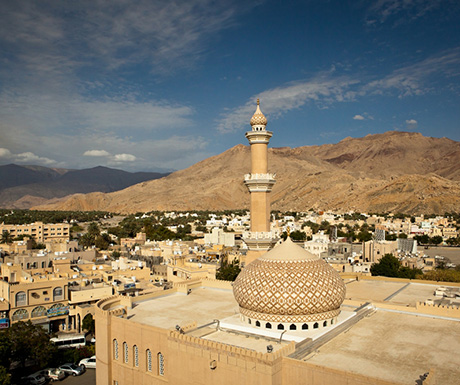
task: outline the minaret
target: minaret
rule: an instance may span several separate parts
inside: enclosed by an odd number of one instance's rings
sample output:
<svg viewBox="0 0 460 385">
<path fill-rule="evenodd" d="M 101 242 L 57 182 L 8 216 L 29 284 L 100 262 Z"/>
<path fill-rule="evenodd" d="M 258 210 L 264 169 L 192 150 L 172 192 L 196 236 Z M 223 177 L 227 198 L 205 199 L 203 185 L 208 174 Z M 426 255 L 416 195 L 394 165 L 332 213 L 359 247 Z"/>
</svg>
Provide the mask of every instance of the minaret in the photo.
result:
<svg viewBox="0 0 460 385">
<path fill-rule="evenodd" d="M 270 229 L 270 193 L 275 182 L 275 174 L 268 173 L 268 143 L 273 134 L 272 132 L 266 131 L 267 119 L 260 110 L 259 101 L 257 99 L 257 108 L 250 122 L 252 130 L 245 133 L 251 147 L 251 173 L 245 175 L 245 185 L 249 188 L 251 203 L 250 207 L 251 215 L 251 229 L 249 233 L 245 233 L 243 237 L 249 249 L 245 262 L 247 264 L 267 251 L 273 246 L 277 239 Z"/>
</svg>

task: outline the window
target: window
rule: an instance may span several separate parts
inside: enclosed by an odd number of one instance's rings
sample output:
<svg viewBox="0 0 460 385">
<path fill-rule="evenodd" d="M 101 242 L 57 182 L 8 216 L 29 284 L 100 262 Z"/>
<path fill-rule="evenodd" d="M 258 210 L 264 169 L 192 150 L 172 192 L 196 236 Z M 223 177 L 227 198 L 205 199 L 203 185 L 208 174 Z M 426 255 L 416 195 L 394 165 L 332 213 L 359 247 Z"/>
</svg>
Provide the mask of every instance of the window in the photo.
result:
<svg viewBox="0 0 460 385">
<path fill-rule="evenodd" d="M 31 313 L 31 318 L 41 317 L 42 316 L 46 316 L 47 314 L 46 308 L 43 306 L 39 306 L 35 308 L 34 308 Z"/>
<path fill-rule="evenodd" d="M 162 353 L 160 351 L 157 355 L 158 359 L 158 375 L 163 376 L 164 376 L 164 357 Z"/>
<path fill-rule="evenodd" d="M 323 327 L 326 327 L 327 325 L 327 321 L 324 321 L 323 323 Z"/>
<path fill-rule="evenodd" d="M 284 330 L 284 325 L 282 324 L 278 324 L 277 329 L 280 330 Z"/>
<path fill-rule="evenodd" d="M 149 349 L 146 351 L 147 359 L 147 371 L 151 372 L 152 370 L 152 355 L 150 350 Z"/>
<path fill-rule="evenodd" d="M 18 309 L 20 310 L 15 311 L 12 316 L 12 320 L 15 321 L 21 320 L 29 318 L 29 314 L 27 310 L 23 309 Z"/>
<path fill-rule="evenodd" d="M 314 329 L 317 329 L 319 326 L 317 322 L 315 322 L 314 326 L 313 324 Z"/>
<path fill-rule="evenodd" d="M 308 330 L 308 324 L 304 323 L 302 326 L 302 330 Z"/>
<path fill-rule="evenodd" d="M 63 289 L 60 287 L 56 287 L 53 291 L 53 301 L 60 300 L 64 299 L 63 298 Z"/>
<path fill-rule="evenodd" d="M 297 329 L 295 324 L 291 324 L 290 326 L 290 330 L 296 330 Z"/>
<path fill-rule="evenodd" d="M 123 343 L 124 360 L 125 363 L 128 363 L 128 346 L 126 342 Z"/>
<path fill-rule="evenodd" d="M 255 325 L 257 326 L 255 327 L 260 327 L 260 322 L 258 321 L 256 321 Z"/>
<path fill-rule="evenodd" d="M 25 292 L 18 292 L 16 295 L 16 306 L 26 306 L 27 304 L 27 297 Z"/>
<path fill-rule="evenodd" d="M 118 360 L 118 342 L 115 338 L 113 341 L 113 349 L 114 359 L 117 360 Z"/>
<path fill-rule="evenodd" d="M 269 323 L 267 322 L 265 326 L 267 329 L 271 329 L 272 327 L 271 323 Z"/>
<path fill-rule="evenodd" d="M 138 349 L 137 345 L 134 345 L 133 349 L 134 365 L 135 367 L 139 367 L 139 360 L 138 353 Z"/>
</svg>

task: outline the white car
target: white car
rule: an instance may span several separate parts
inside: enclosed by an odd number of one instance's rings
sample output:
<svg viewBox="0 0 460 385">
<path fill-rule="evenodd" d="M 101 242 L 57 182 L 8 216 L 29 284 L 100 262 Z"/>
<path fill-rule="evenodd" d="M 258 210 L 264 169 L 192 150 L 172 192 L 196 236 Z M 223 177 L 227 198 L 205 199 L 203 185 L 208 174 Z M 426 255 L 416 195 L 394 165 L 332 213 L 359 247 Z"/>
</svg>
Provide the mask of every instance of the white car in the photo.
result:
<svg viewBox="0 0 460 385">
<path fill-rule="evenodd" d="M 87 368 L 96 368 L 96 356 L 93 356 L 88 358 L 82 359 L 79 363 L 79 365 L 84 367 Z"/>
</svg>

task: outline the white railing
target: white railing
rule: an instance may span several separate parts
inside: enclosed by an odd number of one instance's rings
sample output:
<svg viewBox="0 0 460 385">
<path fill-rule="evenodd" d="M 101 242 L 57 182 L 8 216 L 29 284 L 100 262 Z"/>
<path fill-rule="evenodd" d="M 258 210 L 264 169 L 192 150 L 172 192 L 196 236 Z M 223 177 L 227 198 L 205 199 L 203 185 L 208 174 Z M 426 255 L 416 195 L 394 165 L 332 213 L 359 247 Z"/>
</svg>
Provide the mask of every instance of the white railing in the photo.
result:
<svg viewBox="0 0 460 385">
<path fill-rule="evenodd" d="M 275 173 L 255 173 L 253 174 L 245 174 L 245 180 L 266 180 L 275 179 L 276 175 Z"/>
</svg>

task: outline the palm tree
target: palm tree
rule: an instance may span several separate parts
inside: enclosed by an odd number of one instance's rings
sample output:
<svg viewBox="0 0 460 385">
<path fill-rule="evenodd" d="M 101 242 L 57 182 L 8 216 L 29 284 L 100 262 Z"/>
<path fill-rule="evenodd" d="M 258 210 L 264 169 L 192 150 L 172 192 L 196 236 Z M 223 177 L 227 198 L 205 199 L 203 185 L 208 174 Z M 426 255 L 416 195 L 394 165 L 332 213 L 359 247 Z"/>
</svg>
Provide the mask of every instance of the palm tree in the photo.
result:
<svg viewBox="0 0 460 385">
<path fill-rule="evenodd" d="M 9 231 L 3 231 L 1 236 L 0 243 L 4 243 L 5 244 L 11 243 L 13 239 L 13 237 Z"/>
</svg>

